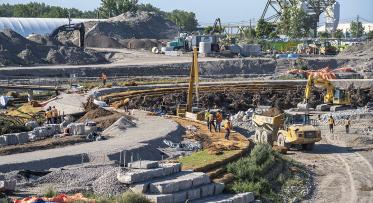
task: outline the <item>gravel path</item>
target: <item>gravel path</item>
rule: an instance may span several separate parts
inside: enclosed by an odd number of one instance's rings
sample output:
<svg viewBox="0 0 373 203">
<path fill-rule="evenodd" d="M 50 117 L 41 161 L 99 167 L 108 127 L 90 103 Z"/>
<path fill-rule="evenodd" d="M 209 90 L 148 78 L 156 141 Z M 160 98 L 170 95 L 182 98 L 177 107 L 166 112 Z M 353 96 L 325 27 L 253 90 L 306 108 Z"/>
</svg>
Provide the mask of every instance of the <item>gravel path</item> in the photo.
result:
<svg viewBox="0 0 373 203">
<path fill-rule="evenodd" d="M 373 154 L 372 150 L 373 145 L 368 143 L 363 148 L 361 144 L 358 146 L 352 146 L 351 137 L 362 136 L 359 132 L 359 128 L 364 125 L 365 121 L 360 124 L 355 124 L 351 130 L 351 134 L 344 133 L 344 128 L 340 126 L 335 127 L 335 132 L 332 136 L 324 126 L 322 128 L 323 140 L 315 145 L 315 149 L 310 153 L 307 153 L 295 151 L 290 156 L 296 160 L 301 162 L 312 168 L 315 175 L 316 190 L 315 190 L 313 198 L 303 202 L 373 202 Z"/>
<path fill-rule="evenodd" d="M 28 153 L 17 154 L 0 157 L 0 172 L 6 170 L 28 169 L 28 168 L 36 170 L 39 167 L 45 167 L 41 169 L 46 169 L 49 167 L 42 164 L 46 164 L 50 167 L 64 167 L 62 163 L 66 163 L 66 165 L 71 165 L 73 161 L 74 156 L 78 157 L 82 154 L 88 154 L 90 159 L 97 159 L 101 158 L 105 159 L 109 156 L 119 153 L 120 151 L 134 149 L 144 147 L 148 147 L 147 143 L 177 132 L 178 128 L 178 124 L 170 120 L 161 117 L 153 116 L 147 116 L 145 112 L 139 111 L 135 111 L 134 117 L 138 119 L 136 122 L 137 127 L 127 129 L 122 134 L 104 141 L 94 142 L 52 149 L 36 151 Z M 51 163 L 53 159 L 61 164 L 55 166 Z M 49 161 L 45 163 L 39 161 Z M 5 166 L 11 164 L 10 167 Z"/>
</svg>

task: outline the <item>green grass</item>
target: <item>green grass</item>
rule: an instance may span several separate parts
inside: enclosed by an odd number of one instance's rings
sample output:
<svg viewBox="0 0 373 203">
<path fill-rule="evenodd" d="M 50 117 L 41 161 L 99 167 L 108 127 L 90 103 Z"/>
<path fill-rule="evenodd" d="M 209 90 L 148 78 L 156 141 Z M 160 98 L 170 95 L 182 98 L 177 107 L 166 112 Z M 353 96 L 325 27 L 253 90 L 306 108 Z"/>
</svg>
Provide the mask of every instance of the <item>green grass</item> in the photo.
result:
<svg viewBox="0 0 373 203">
<path fill-rule="evenodd" d="M 224 160 L 233 156 L 242 151 L 238 150 L 224 151 L 223 154 L 216 155 L 214 154 L 209 154 L 207 150 L 203 150 L 203 151 L 196 152 L 189 156 L 182 157 L 178 160 L 182 165 L 184 170 L 185 169 L 191 169 L 200 168 L 216 162 Z"/>
</svg>

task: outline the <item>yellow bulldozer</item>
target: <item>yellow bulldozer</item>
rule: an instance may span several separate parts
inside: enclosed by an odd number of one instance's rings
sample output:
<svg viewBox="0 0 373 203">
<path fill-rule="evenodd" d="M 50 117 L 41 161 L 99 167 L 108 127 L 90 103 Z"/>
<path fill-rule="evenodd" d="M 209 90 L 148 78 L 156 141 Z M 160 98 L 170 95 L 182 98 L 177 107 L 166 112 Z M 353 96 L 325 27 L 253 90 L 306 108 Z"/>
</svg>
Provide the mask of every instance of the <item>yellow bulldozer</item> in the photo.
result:
<svg viewBox="0 0 373 203">
<path fill-rule="evenodd" d="M 281 147 L 292 148 L 290 147 L 301 146 L 305 150 L 312 150 L 315 143 L 321 140 L 321 133 L 320 129 L 315 126 L 311 124 L 311 120 L 309 115 L 304 112 L 290 111 L 286 111 L 283 113 L 267 113 L 272 111 L 270 109 L 261 113 L 254 113 L 252 119 L 253 124 L 256 128 L 254 138 L 255 143 L 266 143 L 272 145 L 277 145 Z"/>
</svg>

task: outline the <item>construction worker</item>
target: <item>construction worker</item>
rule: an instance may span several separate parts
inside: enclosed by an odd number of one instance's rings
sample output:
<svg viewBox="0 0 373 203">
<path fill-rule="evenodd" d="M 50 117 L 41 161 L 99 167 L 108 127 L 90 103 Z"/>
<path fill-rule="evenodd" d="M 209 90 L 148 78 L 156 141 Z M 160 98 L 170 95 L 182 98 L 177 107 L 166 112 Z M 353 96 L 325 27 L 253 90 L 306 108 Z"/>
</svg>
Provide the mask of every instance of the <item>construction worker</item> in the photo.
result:
<svg viewBox="0 0 373 203">
<path fill-rule="evenodd" d="M 207 110 L 205 113 L 205 119 L 207 123 L 207 127 L 209 127 L 209 122 L 210 124 L 209 120 L 210 114 L 210 110 Z"/>
<path fill-rule="evenodd" d="M 230 132 L 232 128 L 232 125 L 230 120 L 228 119 L 224 126 L 225 131 L 226 131 L 225 135 L 225 139 L 228 140 L 229 140 Z"/>
<path fill-rule="evenodd" d="M 101 78 L 103 85 L 104 86 L 106 86 L 107 79 L 107 75 L 104 73 L 102 73 L 100 78 Z"/>
<path fill-rule="evenodd" d="M 217 132 L 215 122 L 215 117 L 214 113 L 210 113 L 209 116 L 209 123 L 208 127 L 210 132 L 212 131 L 211 128 L 214 127 L 215 132 Z"/>
<path fill-rule="evenodd" d="M 52 115 L 52 123 L 54 124 L 58 124 L 58 111 L 54 105 L 51 111 Z"/>
<path fill-rule="evenodd" d="M 334 133 L 334 128 L 333 130 L 335 123 L 334 119 L 330 114 L 329 120 L 328 118 L 328 122 L 330 133 Z"/>
<path fill-rule="evenodd" d="M 351 122 L 350 118 L 347 118 L 345 121 L 345 125 L 346 133 L 349 133 L 350 129 Z"/>
<path fill-rule="evenodd" d="M 219 110 L 216 115 L 216 128 L 220 134 L 221 128 L 220 130 L 221 126 L 221 123 L 223 119 L 222 112 Z"/>
<path fill-rule="evenodd" d="M 52 124 L 52 114 L 51 107 L 48 107 L 46 112 L 45 113 L 45 117 L 47 121 L 47 124 Z"/>
<path fill-rule="evenodd" d="M 123 104 L 125 112 L 129 112 L 128 108 L 130 100 L 131 99 L 127 98 L 123 101 Z"/>
</svg>

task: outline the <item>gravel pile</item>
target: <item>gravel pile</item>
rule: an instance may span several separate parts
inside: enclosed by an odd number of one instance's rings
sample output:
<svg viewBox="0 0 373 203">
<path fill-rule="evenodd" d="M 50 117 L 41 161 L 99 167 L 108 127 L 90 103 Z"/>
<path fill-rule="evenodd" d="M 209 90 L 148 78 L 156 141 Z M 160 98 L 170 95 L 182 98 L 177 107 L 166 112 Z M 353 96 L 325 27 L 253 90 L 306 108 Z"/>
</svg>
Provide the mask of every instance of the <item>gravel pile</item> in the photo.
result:
<svg viewBox="0 0 373 203">
<path fill-rule="evenodd" d="M 98 22 L 90 29 L 86 32 L 86 43 L 88 47 L 118 48 L 148 49 L 158 44 L 158 39 L 170 39 L 177 36 L 178 30 L 176 25 L 170 21 L 166 19 L 161 15 L 151 12 L 138 12 L 134 14 L 130 12 L 111 18 L 107 21 Z"/>
<path fill-rule="evenodd" d="M 0 66 L 20 65 L 53 64 L 71 64 L 75 65 L 80 64 L 86 64 L 103 63 L 107 62 L 105 58 L 96 52 L 91 50 L 85 50 L 75 46 L 57 46 L 61 44 L 53 40 L 48 39 L 47 37 L 35 35 L 30 37 L 30 40 L 25 38 L 12 30 L 7 29 L 0 32 Z"/>
<path fill-rule="evenodd" d="M 87 165 L 82 167 L 63 169 L 59 169 L 55 170 L 48 174 L 28 183 L 20 184 L 19 186 L 20 190 L 24 190 L 26 191 L 30 190 L 38 194 L 43 194 L 46 188 L 52 188 L 56 191 L 60 193 L 74 194 L 75 193 L 82 192 L 93 193 L 97 195 L 107 196 L 116 195 L 123 193 L 126 189 L 124 185 L 119 183 L 116 178 L 118 167 L 113 165 Z"/>
</svg>

